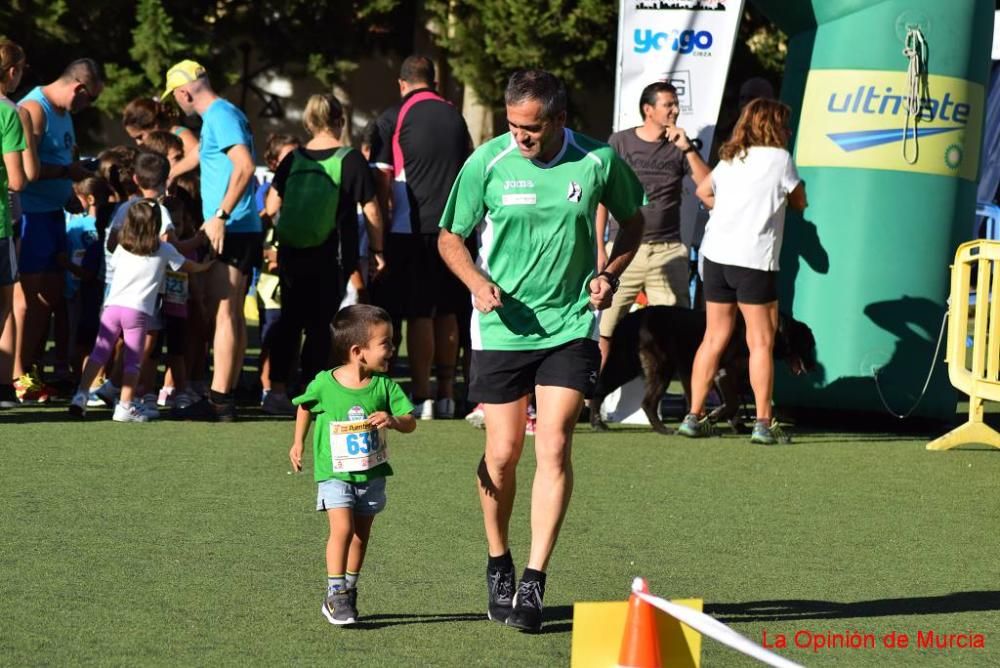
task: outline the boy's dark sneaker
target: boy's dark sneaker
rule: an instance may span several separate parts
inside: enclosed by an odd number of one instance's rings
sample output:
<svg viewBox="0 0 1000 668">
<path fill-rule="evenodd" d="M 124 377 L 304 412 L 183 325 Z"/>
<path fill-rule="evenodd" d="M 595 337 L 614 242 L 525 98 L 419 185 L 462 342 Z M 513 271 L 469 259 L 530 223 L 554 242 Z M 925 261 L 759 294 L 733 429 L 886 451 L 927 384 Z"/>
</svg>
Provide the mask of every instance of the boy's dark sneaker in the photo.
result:
<svg viewBox="0 0 1000 668">
<path fill-rule="evenodd" d="M 349 602 L 350 608 L 353 612 L 356 621 L 359 617 L 357 606 L 357 587 L 353 588 L 347 590 L 349 597 Z"/>
<path fill-rule="evenodd" d="M 489 620 L 501 623 L 506 623 L 512 609 L 515 586 L 515 573 L 513 567 L 493 569 L 488 566 L 487 571 L 488 601 L 488 608 L 487 612 Z"/>
<path fill-rule="evenodd" d="M 207 398 L 202 399 L 186 407 L 173 409 L 172 415 L 175 419 L 184 420 L 219 422 L 233 422 L 236 418 L 235 402 L 217 403 Z"/>
<path fill-rule="evenodd" d="M 325 599 L 322 608 L 322 613 L 329 623 L 335 625 L 347 625 L 355 623 L 357 615 L 356 611 L 351 604 L 351 597 L 350 590 L 339 590 L 328 595 Z"/>
<path fill-rule="evenodd" d="M 544 588 L 544 583 L 534 580 L 522 580 L 514 598 L 511 612 L 507 619 L 507 625 L 525 632 L 536 633 L 540 631 L 542 624 L 542 619 Z"/>
</svg>

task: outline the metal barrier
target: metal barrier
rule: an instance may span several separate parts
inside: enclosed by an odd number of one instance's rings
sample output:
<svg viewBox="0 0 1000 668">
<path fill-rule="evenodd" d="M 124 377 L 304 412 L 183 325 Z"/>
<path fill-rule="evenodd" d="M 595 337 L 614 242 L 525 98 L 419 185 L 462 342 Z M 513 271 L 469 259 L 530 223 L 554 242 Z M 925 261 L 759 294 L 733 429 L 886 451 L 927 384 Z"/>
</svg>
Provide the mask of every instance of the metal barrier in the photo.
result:
<svg viewBox="0 0 1000 668">
<path fill-rule="evenodd" d="M 968 422 L 926 445 L 928 450 L 947 450 L 961 445 L 978 443 L 1000 448 L 1000 434 L 983 422 L 983 401 L 1000 401 L 1000 241 L 977 240 L 959 245 L 952 270 L 946 359 L 951 384 L 969 396 L 969 418 Z M 971 281 L 974 266 L 978 269 L 974 294 Z M 971 352 L 967 344 L 971 333 Z"/>
</svg>

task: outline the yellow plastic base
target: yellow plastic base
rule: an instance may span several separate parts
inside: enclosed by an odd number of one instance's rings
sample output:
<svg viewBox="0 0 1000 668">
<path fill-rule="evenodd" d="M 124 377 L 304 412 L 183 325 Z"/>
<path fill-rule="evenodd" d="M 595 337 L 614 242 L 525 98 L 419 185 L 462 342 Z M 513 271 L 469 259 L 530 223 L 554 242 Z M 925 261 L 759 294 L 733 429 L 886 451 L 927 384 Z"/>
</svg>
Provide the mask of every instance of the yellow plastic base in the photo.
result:
<svg viewBox="0 0 1000 668">
<path fill-rule="evenodd" d="M 927 444 L 926 449 L 938 451 L 947 450 L 964 445 L 977 444 L 984 444 L 996 448 L 1000 448 L 1000 433 L 981 422 L 968 422 Z"/>
</svg>

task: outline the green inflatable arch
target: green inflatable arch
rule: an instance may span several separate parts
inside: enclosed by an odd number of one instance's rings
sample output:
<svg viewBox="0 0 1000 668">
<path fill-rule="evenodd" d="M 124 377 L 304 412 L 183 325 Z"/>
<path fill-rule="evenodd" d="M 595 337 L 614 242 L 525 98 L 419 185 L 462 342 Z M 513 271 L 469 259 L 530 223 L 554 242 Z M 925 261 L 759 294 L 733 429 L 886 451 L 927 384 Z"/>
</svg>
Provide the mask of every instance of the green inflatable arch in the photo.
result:
<svg viewBox="0 0 1000 668">
<path fill-rule="evenodd" d="M 756 5 L 791 37 L 781 96 L 794 109 L 796 129 L 794 155 L 811 203 L 802 219 L 789 214 L 781 260 L 781 307 L 814 328 L 820 370 L 795 379 L 779 368 L 775 399 L 783 405 L 815 409 L 886 414 L 882 398 L 896 412 L 906 412 L 920 396 L 946 309 L 951 262 L 957 244 L 968 239 L 974 215 L 994 9 L 991 0 L 753 0 Z M 913 415 L 947 420 L 955 416 L 956 398 L 939 355 L 930 387 Z M 911 83 L 922 81 L 917 91 L 924 100 L 915 136 L 906 112 Z M 907 42 L 926 57 L 912 59 L 927 76 L 908 76 Z"/>
</svg>

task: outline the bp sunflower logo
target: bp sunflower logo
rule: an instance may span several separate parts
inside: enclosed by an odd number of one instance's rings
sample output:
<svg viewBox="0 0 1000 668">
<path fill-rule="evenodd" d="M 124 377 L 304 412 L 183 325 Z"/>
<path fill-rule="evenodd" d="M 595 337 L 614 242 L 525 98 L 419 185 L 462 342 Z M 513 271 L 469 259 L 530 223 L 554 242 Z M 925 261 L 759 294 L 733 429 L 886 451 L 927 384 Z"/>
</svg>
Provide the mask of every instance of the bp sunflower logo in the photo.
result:
<svg viewBox="0 0 1000 668">
<path fill-rule="evenodd" d="M 964 152 L 962 148 L 959 144 L 950 144 L 947 148 L 944 154 L 944 160 L 949 169 L 957 169 L 962 162 L 964 156 Z"/>
</svg>

